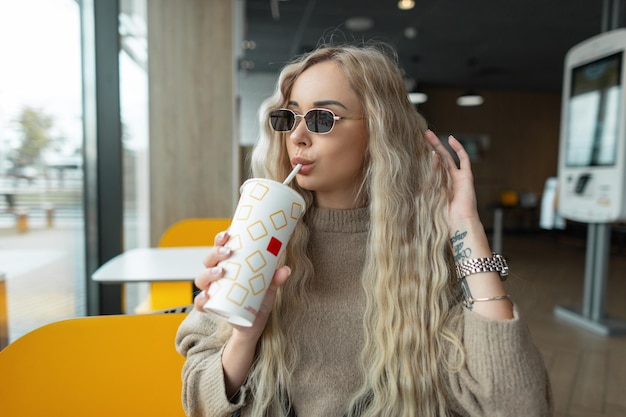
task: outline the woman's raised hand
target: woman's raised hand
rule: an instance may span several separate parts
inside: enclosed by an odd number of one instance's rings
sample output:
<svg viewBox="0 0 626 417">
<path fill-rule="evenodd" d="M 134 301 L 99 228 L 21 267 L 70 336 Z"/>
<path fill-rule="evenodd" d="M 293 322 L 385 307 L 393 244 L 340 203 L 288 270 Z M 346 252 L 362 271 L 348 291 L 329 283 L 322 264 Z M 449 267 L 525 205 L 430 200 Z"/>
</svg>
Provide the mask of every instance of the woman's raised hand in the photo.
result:
<svg viewBox="0 0 626 417">
<path fill-rule="evenodd" d="M 455 161 L 450 153 L 439 139 L 431 130 L 427 130 L 425 134 L 426 139 L 433 147 L 435 152 L 434 159 L 434 163 L 439 163 L 443 162 L 449 174 L 451 179 L 453 195 L 449 203 L 448 218 L 450 225 L 455 225 L 460 222 L 464 223 L 469 220 L 474 220 L 478 219 L 478 214 L 474 183 L 470 160 L 469 156 L 463 146 L 457 139 L 452 136 L 448 136 L 448 143 L 458 156 L 460 162 L 458 168 Z"/>
</svg>

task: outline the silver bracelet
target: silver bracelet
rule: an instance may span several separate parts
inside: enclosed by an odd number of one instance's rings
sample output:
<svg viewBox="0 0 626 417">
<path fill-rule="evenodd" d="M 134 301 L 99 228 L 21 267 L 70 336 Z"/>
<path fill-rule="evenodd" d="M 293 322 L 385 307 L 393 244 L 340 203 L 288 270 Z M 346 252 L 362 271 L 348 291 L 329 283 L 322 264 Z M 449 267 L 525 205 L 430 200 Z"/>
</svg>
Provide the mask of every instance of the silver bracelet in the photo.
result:
<svg viewBox="0 0 626 417">
<path fill-rule="evenodd" d="M 508 294 L 504 294 L 506 295 L 502 295 L 493 297 L 475 298 L 469 297 L 465 298 L 464 303 L 467 308 L 472 309 L 474 303 L 477 302 L 495 301 L 499 300 L 508 299 L 510 300 L 510 295 Z"/>
<path fill-rule="evenodd" d="M 508 275 L 509 271 L 509 268 L 505 258 L 494 252 L 492 258 L 478 258 L 465 260 L 455 265 L 458 279 L 461 280 L 470 275 L 482 272 L 498 272 L 502 281 L 504 281 Z"/>
</svg>

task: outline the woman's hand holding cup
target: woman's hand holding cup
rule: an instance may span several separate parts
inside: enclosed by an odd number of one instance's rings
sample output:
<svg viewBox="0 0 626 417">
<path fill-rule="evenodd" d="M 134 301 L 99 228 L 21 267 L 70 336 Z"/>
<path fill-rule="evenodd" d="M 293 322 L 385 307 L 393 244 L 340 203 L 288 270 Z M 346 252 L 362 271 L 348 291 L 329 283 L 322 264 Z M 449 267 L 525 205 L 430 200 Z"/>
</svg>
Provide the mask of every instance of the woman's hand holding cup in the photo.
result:
<svg viewBox="0 0 626 417">
<path fill-rule="evenodd" d="M 219 262 L 230 257 L 232 252 L 230 248 L 225 245 L 230 238 L 227 232 L 221 232 L 215 237 L 214 246 L 204 260 L 203 263 L 206 269 L 196 277 L 194 282 L 196 287 L 201 290 L 195 297 L 194 301 L 194 305 L 197 310 L 204 312 L 203 306 L 209 299 L 208 290 L 211 284 L 224 277 L 224 269 L 218 266 Z M 236 332 L 245 334 L 253 337 L 255 344 L 265 327 L 270 313 L 273 307 L 277 288 L 285 283 L 291 272 L 289 266 L 283 266 L 276 270 L 252 327 L 248 327 L 232 325 Z"/>
</svg>

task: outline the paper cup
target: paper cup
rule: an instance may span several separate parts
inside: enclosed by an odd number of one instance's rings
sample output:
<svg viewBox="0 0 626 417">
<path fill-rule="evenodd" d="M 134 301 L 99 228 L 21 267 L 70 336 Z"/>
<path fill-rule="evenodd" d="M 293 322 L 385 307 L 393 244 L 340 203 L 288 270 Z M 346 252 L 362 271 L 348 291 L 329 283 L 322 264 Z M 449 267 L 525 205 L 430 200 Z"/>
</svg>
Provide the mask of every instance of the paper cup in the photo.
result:
<svg viewBox="0 0 626 417">
<path fill-rule="evenodd" d="M 286 185 L 272 180 L 252 178 L 246 181 L 240 189 L 241 196 L 229 229 L 230 238 L 226 245 L 232 249 L 231 257 L 217 264 L 225 270 L 225 276 L 211 285 L 208 291 L 210 298 L 203 307 L 206 312 L 240 326 L 252 326 L 263 299 L 274 274 L 278 260 L 285 249 L 299 219 L 305 211 L 305 202 L 301 195 Z"/>
</svg>

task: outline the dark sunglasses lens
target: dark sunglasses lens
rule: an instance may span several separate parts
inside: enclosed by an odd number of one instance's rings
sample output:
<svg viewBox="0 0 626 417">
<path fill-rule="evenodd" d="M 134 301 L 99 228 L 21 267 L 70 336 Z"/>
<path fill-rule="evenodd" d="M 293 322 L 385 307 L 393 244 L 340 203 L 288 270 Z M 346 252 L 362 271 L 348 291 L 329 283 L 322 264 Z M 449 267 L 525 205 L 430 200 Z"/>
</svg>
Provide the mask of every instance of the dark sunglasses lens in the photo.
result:
<svg viewBox="0 0 626 417">
<path fill-rule="evenodd" d="M 305 116 L 305 120 L 307 127 L 311 132 L 320 133 L 325 133 L 329 132 L 332 128 L 334 124 L 334 115 L 330 111 L 326 110 L 310 110 Z"/>
<path fill-rule="evenodd" d="M 277 110 L 270 113 L 270 122 L 271 126 L 274 130 L 282 132 L 289 131 L 293 128 L 295 119 L 295 117 L 293 113 L 287 110 Z"/>
</svg>

